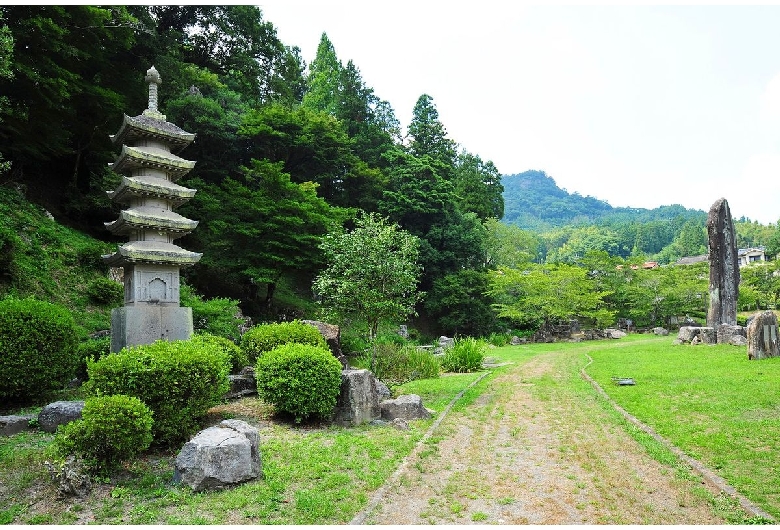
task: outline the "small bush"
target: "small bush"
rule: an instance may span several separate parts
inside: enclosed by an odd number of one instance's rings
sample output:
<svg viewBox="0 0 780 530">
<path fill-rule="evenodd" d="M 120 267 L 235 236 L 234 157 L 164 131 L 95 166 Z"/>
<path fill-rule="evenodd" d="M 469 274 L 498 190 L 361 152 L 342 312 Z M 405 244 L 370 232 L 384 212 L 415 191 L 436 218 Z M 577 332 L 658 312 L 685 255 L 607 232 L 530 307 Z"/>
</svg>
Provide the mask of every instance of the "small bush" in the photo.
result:
<svg viewBox="0 0 780 530">
<path fill-rule="evenodd" d="M 191 341 L 198 342 L 208 343 L 218 347 L 229 356 L 231 367 L 231 373 L 237 373 L 242 369 L 250 364 L 247 356 L 243 350 L 231 340 L 223 337 L 207 333 L 198 333 L 192 337 Z"/>
<path fill-rule="evenodd" d="M 441 362 L 442 368 L 447 372 L 463 373 L 477 371 L 481 369 L 485 354 L 486 342 L 472 338 L 455 339 L 455 344 L 450 348 L 446 350 Z"/>
<path fill-rule="evenodd" d="M 243 319 L 239 318 L 240 312 L 237 300 L 225 298 L 214 298 L 207 300 L 195 293 L 190 286 L 182 283 L 180 292 L 181 298 L 181 306 L 192 307 L 194 329 L 199 332 L 203 332 L 237 341 L 240 339 L 240 327 L 243 323 Z"/>
<path fill-rule="evenodd" d="M 105 277 L 99 277 L 89 282 L 86 288 L 86 293 L 92 303 L 102 305 L 117 306 L 122 304 L 124 297 L 124 289 L 123 285 L 115 281 Z"/>
<path fill-rule="evenodd" d="M 333 413 L 340 392 L 342 365 L 327 348 L 304 344 L 288 343 L 267 352 L 258 358 L 255 371 L 259 397 L 274 406 L 277 411 L 292 414 L 296 423 L 315 417 L 325 418 Z"/>
<path fill-rule="evenodd" d="M 139 398 L 153 411 L 155 421 L 153 429 L 155 445 L 170 445 L 186 439 L 199 428 L 198 420 L 213 406 L 219 403 L 229 388 L 230 358 L 221 347 L 208 341 L 158 341 L 151 344 L 126 348 L 119 352 L 87 364 L 89 380 L 84 387 L 89 395 L 105 395 L 122 394 Z"/>
<path fill-rule="evenodd" d="M 73 317 L 64 307 L 32 299 L 19 299 L 10 297 L 0 301 L 0 397 L 15 401 L 30 401 L 47 396 L 52 391 L 63 388 L 75 375 L 78 359 L 76 351 L 77 341 L 77 332 Z"/>
<path fill-rule="evenodd" d="M 242 337 L 241 346 L 252 364 L 263 354 L 285 344 L 293 343 L 300 344 L 305 344 L 318 347 L 327 348 L 327 344 L 317 328 L 311 325 L 296 320 L 291 322 L 273 323 L 253 326 Z"/>
<path fill-rule="evenodd" d="M 501 347 L 510 344 L 511 339 L 509 335 L 505 333 L 491 333 L 489 337 L 487 338 L 487 342 L 492 345 L 497 347 Z"/>
<path fill-rule="evenodd" d="M 88 339 L 79 343 L 77 347 L 77 356 L 79 360 L 78 366 L 76 372 L 76 377 L 82 380 L 87 380 L 87 361 L 97 361 L 110 353 L 111 339 L 109 336 L 92 339 Z"/>
<path fill-rule="evenodd" d="M 152 412 L 139 398 L 121 395 L 87 398 L 82 413 L 82 418 L 59 427 L 54 442 L 57 450 L 63 457 L 73 454 L 83 459 L 90 468 L 102 471 L 109 471 L 122 462 L 128 460 L 149 447 L 152 441 L 152 433 L 153 419 Z"/>
<path fill-rule="evenodd" d="M 353 361 L 356 367 L 371 369 L 375 376 L 389 386 L 400 385 L 413 380 L 439 378 L 441 368 L 438 360 L 431 351 L 411 345 L 400 346 L 394 343 L 378 343 Z M 374 352 L 373 367 L 371 361 L 372 351 Z"/>
</svg>

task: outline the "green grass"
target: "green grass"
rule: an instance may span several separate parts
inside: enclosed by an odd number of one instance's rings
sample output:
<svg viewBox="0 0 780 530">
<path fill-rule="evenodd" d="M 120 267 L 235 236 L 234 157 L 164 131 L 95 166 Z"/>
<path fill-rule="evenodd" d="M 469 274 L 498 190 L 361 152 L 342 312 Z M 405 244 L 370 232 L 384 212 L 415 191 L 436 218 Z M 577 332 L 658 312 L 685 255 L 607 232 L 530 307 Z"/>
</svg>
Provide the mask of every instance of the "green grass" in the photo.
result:
<svg viewBox="0 0 780 530">
<path fill-rule="evenodd" d="M 773 516 L 780 516 L 780 476 L 777 472 L 777 459 L 780 447 L 780 359 L 748 361 L 746 348 L 725 345 L 675 346 L 669 337 L 631 336 L 617 343 L 601 342 L 581 349 L 594 360 L 586 371 L 618 404 L 689 455 L 711 468 L 735 488 Z M 631 377 L 637 383 L 633 386 L 616 386 L 611 377 Z"/>
</svg>

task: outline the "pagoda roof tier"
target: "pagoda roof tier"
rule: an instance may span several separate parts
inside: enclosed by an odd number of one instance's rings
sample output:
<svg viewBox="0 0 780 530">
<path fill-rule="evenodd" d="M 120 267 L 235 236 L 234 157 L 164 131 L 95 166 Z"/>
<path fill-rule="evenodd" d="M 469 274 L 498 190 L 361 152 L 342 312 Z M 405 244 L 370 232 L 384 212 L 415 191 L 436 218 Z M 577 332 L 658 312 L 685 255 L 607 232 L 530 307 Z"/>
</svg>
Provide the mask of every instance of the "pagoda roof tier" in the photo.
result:
<svg viewBox="0 0 780 530">
<path fill-rule="evenodd" d="M 129 264 L 144 263 L 179 266 L 184 267 L 193 265 L 200 260 L 203 254 L 188 251 L 174 244 L 154 241 L 134 241 L 119 246 L 116 253 L 102 256 L 103 262 L 110 266 L 120 267 Z"/>
<path fill-rule="evenodd" d="M 195 134 L 187 132 L 175 125 L 162 119 L 158 119 L 146 113 L 135 117 L 124 115 L 123 121 L 118 132 L 110 136 L 111 140 L 115 145 L 134 144 L 143 139 L 154 139 L 170 145 L 173 152 L 179 152 L 189 145 L 195 139 Z"/>
<path fill-rule="evenodd" d="M 185 203 L 195 195 L 196 190 L 187 188 L 174 183 L 163 178 L 145 175 L 131 177 L 123 176 L 122 180 L 116 190 L 106 192 L 112 201 L 122 204 L 128 204 L 132 199 L 142 197 L 153 197 L 166 199 L 175 207 Z"/>
<path fill-rule="evenodd" d="M 112 170 L 121 174 L 130 173 L 134 170 L 146 168 L 157 169 L 166 172 L 169 178 L 174 182 L 184 176 L 195 166 L 195 162 L 186 160 L 159 148 L 138 146 L 134 147 L 123 145 L 121 152 L 114 163 L 108 165 Z"/>
<path fill-rule="evenodd" d="M 164 210 L 158 207 L 137 207 L 122 210 L 118 219 L 105 225 L 109 231 L 117 235 L 129 235 L 134 231 L 141 229 L 151 229 L 166 233 L 177 233 L 179 237 L 186 235 L 196 228 L 198 222 L 184 217 L 170 210 Z"/>
</svg>

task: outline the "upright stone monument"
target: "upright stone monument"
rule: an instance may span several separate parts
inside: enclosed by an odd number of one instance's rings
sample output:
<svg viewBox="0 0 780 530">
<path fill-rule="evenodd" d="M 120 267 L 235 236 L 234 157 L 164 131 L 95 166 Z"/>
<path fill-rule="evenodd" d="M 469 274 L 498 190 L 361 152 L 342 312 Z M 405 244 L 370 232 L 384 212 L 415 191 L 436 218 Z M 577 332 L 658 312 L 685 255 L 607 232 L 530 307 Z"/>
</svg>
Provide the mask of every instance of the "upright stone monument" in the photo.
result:
<svg viewBox="0 0 780 530">
<path fill-rule="evenodd" d="M 736 241 L 736 234 L 727 200 L 722 198 L 713 204 L 709 212 L 707 222 L 709 252 L 710 274 L 709 293 L 710 297 L 707 321 L 707 326 L 717 329 L 720 324 L 736 325 L 738 286 L 740 279 Z"/>
<path fill-rule="evenodd" d="M 115 191 L 107 192 L 112 201 L 125 207 L 116 221 L 104 224 L 112 234 L 128 237 L 128 242 L 119 246 L 116 253 L 103 256 L 103 261 L 111 266 L 124 268 L 124 307 L 113 309 L 111 320 L 111 351 L 116 352 L 127 346 L 147 344 L 160 340 L 185 340 L 191 337 L 193 329 L 192 308 L 180 307 L 180 268 L 197 263 L 202 254 L 188 251 L 174 244 L 174 240 L 189 234 L 198 224 L 172 211 L 195 195 L 195 190 L 175 184 L 196 165 L 176 155 L 193 141 L 195 136 L 166 121 L 167 117 L 157 110 L 157 87 L 163 81 L 154 67 L 147 71 L 145 79 L 149 86 L 149 106 L 140 116 L 130 117 L 125 115 L 120 130 L 110 138 L 115 146 L 121 146 L 121 152 L 110 168 L 123 177 Z"/>
</svg>

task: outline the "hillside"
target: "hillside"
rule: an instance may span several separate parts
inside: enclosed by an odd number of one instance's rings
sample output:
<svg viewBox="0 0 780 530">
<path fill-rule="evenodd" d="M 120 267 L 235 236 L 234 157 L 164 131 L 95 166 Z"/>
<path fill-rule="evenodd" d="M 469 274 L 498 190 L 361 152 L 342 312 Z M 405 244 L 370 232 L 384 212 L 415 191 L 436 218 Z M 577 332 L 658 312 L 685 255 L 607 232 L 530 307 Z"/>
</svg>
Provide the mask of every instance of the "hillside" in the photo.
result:
<svg viewBox="0 0 780 530">
<path fill-rule="evenodd" d="M 652 210 L 640 208 L 614 207 L 608 203 L 590 196 L 583 196 L 576 192 L 572 194 L 556 185 L 555 180 L 543 171 L 530 170 L 517 174 L 502 176 L 504 204 L 504 222 L 525 229 L 536 231 L 543 231 L 567 225 L 580 225 L 585 224 L 608 225 L 623 223 L 645 223 L 682 217 L 687 220 L 706 220 L 706 211 L 688 209 L 680 205 L 660 206 Z"/>
</svg>

